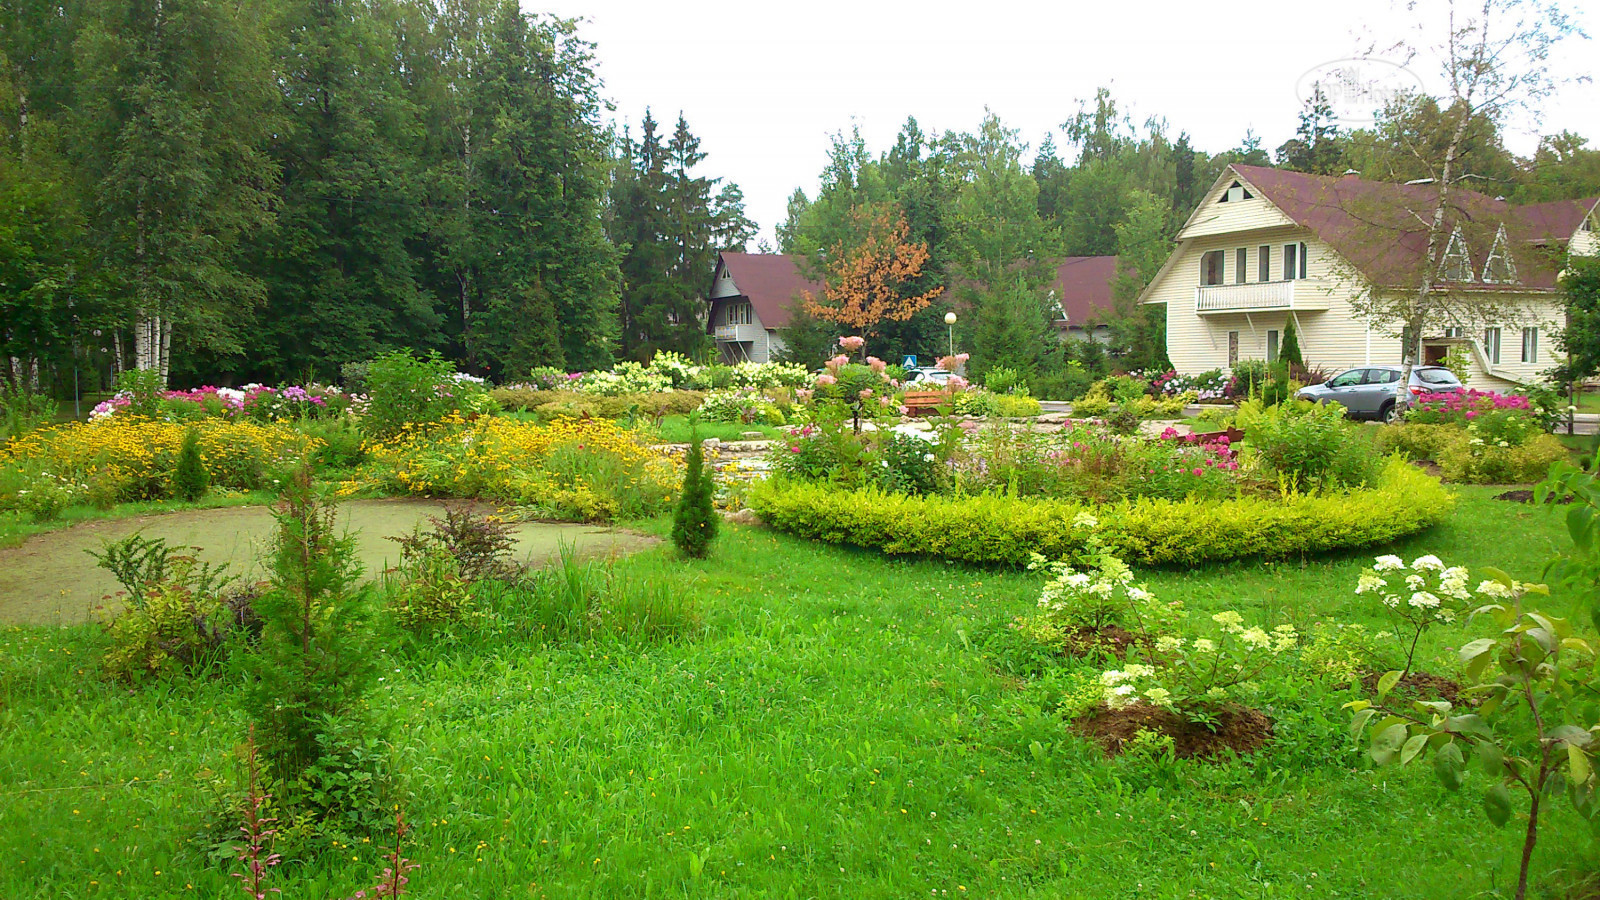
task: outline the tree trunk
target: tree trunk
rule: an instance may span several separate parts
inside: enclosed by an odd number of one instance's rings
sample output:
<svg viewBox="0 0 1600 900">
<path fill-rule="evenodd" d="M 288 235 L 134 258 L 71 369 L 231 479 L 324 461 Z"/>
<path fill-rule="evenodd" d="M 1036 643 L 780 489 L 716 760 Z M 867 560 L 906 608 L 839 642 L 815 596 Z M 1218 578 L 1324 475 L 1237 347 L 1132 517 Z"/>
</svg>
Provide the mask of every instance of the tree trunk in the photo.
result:
<svg viewBox="0 0 1600 900">
<path fill-rule="evenodd" d="M 1515 895 L 1515 900 L 1525 900 L 1531 859 L 1537 839 L 1537 831 L 1538 819 L 1541 797 L 1540 792 L 1534 791 L 1532 796 L 1528 823 L 1522 852 L 1518 883 Z"/>
</svg>

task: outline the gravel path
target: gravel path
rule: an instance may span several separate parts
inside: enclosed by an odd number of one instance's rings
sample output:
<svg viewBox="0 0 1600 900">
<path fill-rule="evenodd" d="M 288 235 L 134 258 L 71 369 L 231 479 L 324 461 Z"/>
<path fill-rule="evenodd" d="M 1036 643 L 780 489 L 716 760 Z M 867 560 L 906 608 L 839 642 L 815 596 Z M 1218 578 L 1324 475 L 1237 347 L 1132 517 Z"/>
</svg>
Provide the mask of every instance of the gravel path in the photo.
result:
<svg viewBox="0 0 1600 900">
<path fill-rule="evenodd" d="M 86 522 L 65 530 L 32 536 L 21 546 L 0 549 L 0 624 L 72 624 L 97 619 L 121 606 L 114 595 L 121 587 L 85 552 L 138 531 L 174 544 L 200 547 L 199 557 L 207 562 L 228 564 L 232 570 L 254 580 L 263 577 L 260 560 L 271 538 L 275 523 L 267 507 L 235 507 Z M 341 504 L 340 522 L 357 533 L 358 553 L 370 576 L 398 561 L 398 547 L 387 537 L 407 533 L 428 515 L 441 515 L 444 504 L 434 500 L 359 500 Z M 584 555 L 631 551 L 656 543 L 653 537 L 592 525 L 527 523 L 515 526 L 517 559 L 535 564 L 553 557 L 564 542 Z"/>
</svg>

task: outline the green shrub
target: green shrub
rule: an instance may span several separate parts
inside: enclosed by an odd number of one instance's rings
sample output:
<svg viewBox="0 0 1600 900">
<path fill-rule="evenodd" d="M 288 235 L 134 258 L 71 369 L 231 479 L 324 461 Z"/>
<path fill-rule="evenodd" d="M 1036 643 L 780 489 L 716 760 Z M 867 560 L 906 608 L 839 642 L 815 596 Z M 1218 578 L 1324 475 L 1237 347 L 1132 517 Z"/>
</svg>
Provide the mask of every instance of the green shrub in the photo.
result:
<svg viewBox="0 0 1600 900">
<path fill-rule="evenodd" d="M 47 424 L 56 416 L 58 408 L 56 402 L 48 396 L 23 389 L 5 381 L 0 381 L 0 449 L 14 437 L 18 437 Z"/>
<path fill-rule="evenodd" d="M 1412 460 L 1436 460 L 1447 444 L 1464 438 L 1464 431 L 1459 426 L 1444 424 L 1395 423 L 1383 426 L 1377 430 L 1373 445 L 1378 452 L 1386 454 L 1397 452 Z"/>
<path fill-rule="evenodd" d="M 1259 414 L 1245 415 L 1246 405 L 1241 407 L 1240 420 L 1247 422 L 1246 438 L 1254 449 L 1254 459 L 1263 472 L 1301 490 L 1333 490 L 1365 484 L 1375 480 L 1380 469 L 1379 456 L 1358 430 L 1361 426 L 1346 421 L 1343 410 L 1335 404 L 1314 404 L 1301 401 L 1289 401 L 1260 409 Z"/>
<path fill-rule="evenodd" d="M 319 468 L 354 468 L 365 462 L 367 455 L 365 440 L 356 420 L 349 416 L 331 419 L 306 421 L 300 424 L 299 430 L 319 442 L 315 447 L 313 457 Z"/>
<path fill-rule="evenodd" d="M 1390 460 L 1372 488 L 1324 495 L 1291 495 L 1282 499 L 1247 497 L 1221 501 L 1142 499 L 1092 507 L 1105 547 L 1130 563 L 1146 565 L 1184 565 L 1246 557 L 1281 558 L 1336 549 L 1381 544 L 1428 528 L 1447 517 L 1454 500 L 1438 481 L 1401 460 Z M 913 497 L 870 489 L 848 492 L 834 486 L 773 479 L 752 487 L 746 502 L 768 523 L 777 529 L 826 542 L 877 549 L 890 554 L 924 555 L 981 563 L 1022 564 L 1035 552 L 1053 558 L 1067 558 L 1084 551 L 1083 532 L 1072 525 L 1075 517 L 1091 508 L 1069 501 L 1006 498 L 997 496 Z"/>
<path fill-rule="evenodd" d="M 1566 448 L 1552 434 L 1536 433 L 1517 445 L 1506 439 L 1506 446 L 1483 439 L 1477 430 L 1453 424 L 1428 424 L 1407 423 L 1385 426 L 1379 431 L 1374 445 L 1382 452 L 1398 452 L 1412 460 L 1433 460 L 1439 465 L 1443 479 L 1448 482 L 1474 484 L 1500 484 L 1529 483 L 1542 480 L 1553 463 L 1568 458 Z"/>
<path fill-rule="evenodd" d="M 463 377 L 458 379 L 453 363 L 433 351 L 425 357 L 418 357 L 405 350 L 382 355 L 371 362 L 369 372 L 369 404 L 363 427 L 374 437 L 384 438 L 397 434 L 410 426 L 435 424 L 454 412 L 473 413 L 488 411 L 489 399 L 480 383 Z"/>
<path fill-rule="evenodd" d="M 1553 463 L 1569 458 L 1566 449 L 1553 435 L 1540 434 L 1520 446 L 1503 447 L 1485 443 L 1474 443 L 1463 434 L 1461 438 L 1447 443 L 1438 454 L 1436 460 L 1446 481 L 1473 484 L 1520 484 L 1542 481 Z"/>
<path fill-rule="evenodd" d="M 711 543 L 716 538 L 718 519 L 714 506 L 715 490 L 710 473 L 705 470 L 702 442 L 696 429 L 691 435 L 682 490 L 675 511 L 672 538 L 679 550 L 691 558 L 702 559 L 709 555 Z"/>
<path fill-rule="evenodd" d="M 1072 409 L 1072 415 L 1079 417 L 1101 417 L 1107 415 L 1112 407 L 1111 401 L 1105 397 L 1099 397 L 1090 395 L 1073 402 Z"/>
<path fill-rule="evenodd" d="M 168 579 L 149 587 L 144 603 L 130 606 L 114 618 L 107 627 L 111 643 L 102 661 L 108 677 L 127 682 L 145 677 L 182 672 L 191 673 L 222 660 L 235 638 L 247 640 L 259 633 L 260 621 L 252 605 L 258 591 L 251 587 L 225 594 L 189 583 L 188 572 L 193 560 L 180 559 Z"/>
<path fill-rule="evenodd" d="M 191 427 L 185 432 L 172 480 L 172 493 L 176 498 L 189 502 L 195 502 L 203 496 L 209 488 L 210 478 L 201 456 L 198 432 Z"/>
<path fill-rule="evenodd" d="M 345 362 L 340 366 L 340 384 L 347 393 L 365 394 L 368 389 L 371 361 Z"/>
<path fill-rule="evenodd" d="M 1029 386 L 1025 374 L 1017 369 L 1006 366 L 995 366 L 986 373 L 983 384 L 986 389 L 997 395 L 1015 394 L 1022 396 L 1029 396 Z"/>
<path fill-rule="evenodd" d="M 1039 401 L 1031 397 L 1008 394 L 996 394 L 993 400 L 996 415 L 1009 418 L 1031 417 L 1039 415 L 1042 409 Z"/>
<path fill-rule="evenodd" d="M 1069 401 L 1076 400 L 1084 396 L 1093 382 L 1093 376 L 1079 364 L 1074 363 L 1055 373 L 1035 378 L 1031 385 L 1033 395 L 1039 398 L 1057 401 Z"/>
</svg>

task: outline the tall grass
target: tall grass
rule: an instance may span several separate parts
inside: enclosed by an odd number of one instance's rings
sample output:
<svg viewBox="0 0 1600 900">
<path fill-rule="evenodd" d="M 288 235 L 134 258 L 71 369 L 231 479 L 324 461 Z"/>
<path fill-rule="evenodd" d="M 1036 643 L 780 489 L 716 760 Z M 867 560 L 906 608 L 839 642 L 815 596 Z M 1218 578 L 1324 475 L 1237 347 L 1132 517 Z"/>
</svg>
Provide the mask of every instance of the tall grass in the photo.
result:
<svg viewBox="0 0 1600 900">
<path fill-rule="evenodd" d="M 672 640 L 688 636 L 700 627 L 701 619 L 693 595 L 668 571 L 618 567 L 616 559 L 580 559 L 571 544 L 561 545 L 556 562 L 511 581 L 486 581 L 478 584 L 479 600 L 516 633 L 543 641 L 586 640 L 607 637 L 644 641 Z"/>
</svg>

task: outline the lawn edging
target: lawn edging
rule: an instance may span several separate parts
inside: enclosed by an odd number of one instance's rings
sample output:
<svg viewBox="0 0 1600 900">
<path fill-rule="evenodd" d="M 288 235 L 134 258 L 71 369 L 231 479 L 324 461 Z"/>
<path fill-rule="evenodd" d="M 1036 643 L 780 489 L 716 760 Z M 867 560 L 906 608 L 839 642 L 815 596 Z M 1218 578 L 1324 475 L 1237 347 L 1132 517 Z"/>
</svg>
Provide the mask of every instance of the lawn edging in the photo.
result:
<svg viewBox="0 0 1600 900">
<path fill-rule="evenodd" d="M 1279 499 L 1244 497 L 1221 501 L 1146 499 L 1094 506 L 1071 501 L 994 496 L 906 496 L 869 488 L 850 492 L 831 485 L 772 479 L 752 487 L 747 504 L 774 529 L 821 541 L 879 550 L 890 555 L 919 555 L 981 563 L 1021 564 L 1034 552 L 1058 560 L 1082 548 L 1089 531 L 1073 522 L 1083 512 L 1095 517 L 1100 538 L 1130 563 L 1149 565 L 1187 565 L 1246 557 L 1277 558 L 1376 545 L 1425 530 L 1443 520 L 1454 506 L 1454 496 L 1435 478 L 1397 458 L 1389 460 L 1375 486 L 1336 494 L 1291 494 Z"/>
</svg>

